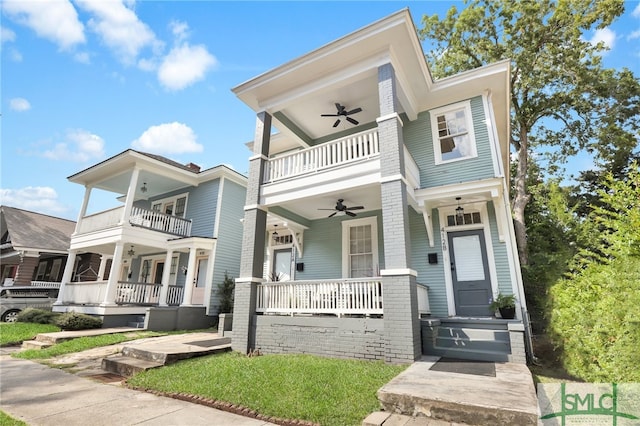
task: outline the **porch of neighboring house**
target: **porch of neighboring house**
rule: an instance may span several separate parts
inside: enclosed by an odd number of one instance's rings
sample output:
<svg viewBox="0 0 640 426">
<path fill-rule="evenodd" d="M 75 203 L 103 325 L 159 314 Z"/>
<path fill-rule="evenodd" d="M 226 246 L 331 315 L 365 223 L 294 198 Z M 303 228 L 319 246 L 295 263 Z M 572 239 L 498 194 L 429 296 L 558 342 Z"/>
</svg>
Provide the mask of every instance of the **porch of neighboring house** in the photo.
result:
<svg viewBox="0 0 640 426">
<path fill-rule="evenodd" d="M 90 281 L 76 280 L 82 271 L 74 275 L 65 269 L 58 300 L 54 306 L 54 311 L 62 312 L 71 311 L 100 316 L 106 326 L 131 325 L 142 326 L 151 308 L 199 308 L 204 317 L 207 309 L 205 297 L 208 293 L 213 273 L 213 254 L 215 246 L 215 238 L 191 237 L 191 221 L 155 210 L 131 206 L 128 215 L 126 205 L 112 209 L 80 217 L 72 242 L 68 260 L 73 264 L 75 258 L 86 250 L 101 254 L 99 266 L 91 271 L 97 278 Z"/>
</svg>

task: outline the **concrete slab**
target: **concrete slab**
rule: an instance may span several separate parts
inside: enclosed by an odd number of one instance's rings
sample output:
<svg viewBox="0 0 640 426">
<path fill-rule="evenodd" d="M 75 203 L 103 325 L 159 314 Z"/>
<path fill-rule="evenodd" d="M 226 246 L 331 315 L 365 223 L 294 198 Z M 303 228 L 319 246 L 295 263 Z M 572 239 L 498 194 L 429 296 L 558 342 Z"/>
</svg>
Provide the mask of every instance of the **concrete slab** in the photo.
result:
<svg viewBox="0 0 640 426">
<path fill-rule="evenodd" d="M 513 363 L 495 363 L 496 377 L 436 371 L 430 369 L 437 361 L 439 357 L 425 357 L 420 361 L 416 362 L 378 391 L 378 397 L 385 411 L 412 416 L 422 416 L 433 419 L 479 425 L 511 424 L 516 425 L 536 425 L 539 417 L 536 395 L 532 377 L 526 365 Z"/>
</svg>

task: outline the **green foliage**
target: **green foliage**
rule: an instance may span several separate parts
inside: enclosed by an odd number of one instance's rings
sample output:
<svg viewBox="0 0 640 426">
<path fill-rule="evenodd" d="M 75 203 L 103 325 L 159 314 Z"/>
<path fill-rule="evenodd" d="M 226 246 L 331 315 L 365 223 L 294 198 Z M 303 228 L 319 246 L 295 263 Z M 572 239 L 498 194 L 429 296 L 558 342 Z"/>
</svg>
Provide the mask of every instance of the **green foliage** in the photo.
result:
<svg viewBox="0 0 640 426">
<path fill-rule="evenodd" d="M 46 324 L 38 324 L 19 322 L 12 323 L 0 323 L 0 346 L 6 346 L 19 344 L 26 340 L 32 340 L 37 334 L 60 331 L 60 328 L 54 325 Z"/>
<path fill-rule="evenodd" d="M 359 425 L 368 414 L 379 409 L 376 393 L 379 388 L 406 368 L 406 366 L 390 365 L 380 362 L 332 359 L 308 355 L 269 355 L 249 357 L 235 353 L 196 358 L 138 374 L 128 380 L 130 385 L 163 391 L 188 393 L 240 405 L 257 411 L 262 414 L 281 418 L 306 420 L 326 426 Z"/>
<path fill-rule="evenodd" d="M 590 245 L 579 252 L 569 275 L 556 283 L 551 291 L 553 337 L 557 345 L 563 348 L 563 362 L 569 373 L 590 381 L 640 382 L 640 309 L 640 198 L 637 190 L 640 186 L 640 172 L 635 162 L 629 172 L 622 180 L 616 180 L 610 173 L 604 180 L 598 207 L 594 206 L 585 225 L 596 238 L 590 239 Z"/>
<path fill-rule="evenodd" d="M 15 320 L 18 322 L 32 323 L 41 324 L 55 324 L 56 319 L 61 315 L 59 313 L 55 313 L 49 310 L 38 309 L 34 308 L 27 308 L 19 313 Z"/>
<path fill-rule="evenodd" d="M 96 329 L 102 327 L 102 322 L 99 318 L 84 314 L 73 312 L 68 312 L 59 316 L 56 320 L 57 325 L 64 330 L 75 330 Z"/>
<path fill-rule="evenodd" d="M 226 271 L 225 272 L 224 279 L 222 283 L 218 284 L 218 294 L 220 298 L 220 304 L 219 313 L 233 313 L 234 300 L 235 282 L 233 278 L 229 277 Z"/>
<path fill-rule="evenodd" d="M 511 294 L 507 295 L 499 293 L 495 299 L 490 303 L 489 308 L 492 311 L 496 311 L 501 308 L 515 308 L 516 299 L 515 295 Z"/>
<path fill-rule="evenodd" d="M 1 411 L 0 412 L 0 425 L 5 426 L 27 426 L 27 423 L 24 422 L 16 419 Z"/>
</svg>

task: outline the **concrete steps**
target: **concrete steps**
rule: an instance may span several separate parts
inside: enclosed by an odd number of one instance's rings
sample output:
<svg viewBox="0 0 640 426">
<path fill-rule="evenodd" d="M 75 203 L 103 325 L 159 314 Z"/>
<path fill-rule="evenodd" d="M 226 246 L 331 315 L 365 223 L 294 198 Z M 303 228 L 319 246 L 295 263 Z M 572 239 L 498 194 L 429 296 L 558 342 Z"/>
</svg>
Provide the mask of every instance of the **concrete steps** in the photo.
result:
<svg viewBox="0 0 640 426">
<path fill-rule="evenodd" d="M 23 341 L 22 345 L 22 349 L 44 349 L 58 343 L 80 337 L 119 333 L 131 331 L 140 331 L 133 328 L 109 328 L 71 331 L 67 331 L 47 333 L 39 333 L 34 340 Z"/>
<path fill-rule="evenodd" d="M 142 345 L 131 344 L 123 348 L 120 354 L 102 359 L 102 370 L 128 377 L 138 372 L 171 364 L 184 359 L 224 352 L 231 350 L 231 339 L 227 337 L 218 337 L 211 339 L 189 342 L 189 335 L 187 334 L 184 342 L 177 342 L 169 340 L 169 343 L 165 343 L 162 338 L 156 338 Z"/>
</svg>

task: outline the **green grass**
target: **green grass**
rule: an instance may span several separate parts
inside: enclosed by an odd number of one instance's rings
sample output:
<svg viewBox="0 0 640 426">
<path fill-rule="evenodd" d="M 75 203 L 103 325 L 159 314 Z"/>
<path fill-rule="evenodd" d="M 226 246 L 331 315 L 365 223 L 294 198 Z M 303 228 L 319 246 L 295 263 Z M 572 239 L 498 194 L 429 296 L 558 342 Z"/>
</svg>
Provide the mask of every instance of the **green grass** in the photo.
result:
<svg viewBox="0 0 640 426">
<path fill-rule="evenodd" d="M 6 346 L 19 344 L 24 341 L 33 339 L 37 334 L 42 333 L 55 332 L 60 331 L 60 328 L 53 325 L 15 322 L 13 323 L 0 323 L 0 346 Z"/>
<path fill-rule="evenodd" d="M 15 419 L 2 411 L 0 411 L 0 425 L 3 426 L 27 426 L 27 423 L 24 422 L 19 420 Z"/>
<path fill-rule="evenodd" d="M 143 338 L 167 335 L 167 332 L 161 332 L 142 331 L 138 332 L 134 332 L 107 334 L 102 335 L 81 337 L 59 343 L 44 349 L 30 349 L 14 353 L 12 356 L 16 358 L 32 360 L 37 359 L 46 359 L 66 354 L 79 352 L 98 347 L 106 346 Z"/>
<path fill-rule="evenodd" d="M 359 425 L 366 416 L 380 408 L 376 395 L 377 390 L 406 368 L 406 366 L 389 365 L 382 362 L 330 359 L 307 355 L 270 355 L 249 357 L 236 353 L 218 355 L 191 359 L 158 369 L 148 370 L 129 379 L 128 383 L 133 386 L 167 392 L 183 392 L 247 407 L 265 415 L 282 418 L 312 421 L 327 426 Z"/>
</svg>

